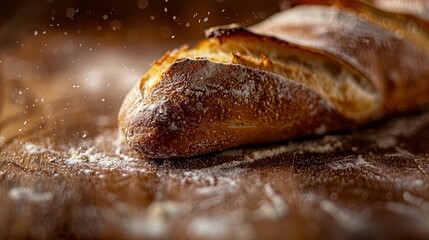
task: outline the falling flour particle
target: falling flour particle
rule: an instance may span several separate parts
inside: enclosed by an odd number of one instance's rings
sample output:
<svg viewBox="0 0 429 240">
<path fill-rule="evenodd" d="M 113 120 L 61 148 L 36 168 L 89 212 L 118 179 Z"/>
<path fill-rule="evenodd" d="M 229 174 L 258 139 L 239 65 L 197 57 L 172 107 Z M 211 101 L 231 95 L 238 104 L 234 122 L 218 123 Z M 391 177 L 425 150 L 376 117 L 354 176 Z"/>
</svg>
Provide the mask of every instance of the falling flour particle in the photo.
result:
<svg viewBox="0 0 429 240">
<path fill-rule="evenodd" d="M 51 200 L 53 198 L 53 194 L 50 192 L 43 192 L 41 193 L 35 192 L 31 189 L 26 187 L 18 187 L 16 188 L 12 188 L 9 192 L 9 197 L 15 200 L 26 200 L 36 202 L 42 202 Z"/>
</svg>

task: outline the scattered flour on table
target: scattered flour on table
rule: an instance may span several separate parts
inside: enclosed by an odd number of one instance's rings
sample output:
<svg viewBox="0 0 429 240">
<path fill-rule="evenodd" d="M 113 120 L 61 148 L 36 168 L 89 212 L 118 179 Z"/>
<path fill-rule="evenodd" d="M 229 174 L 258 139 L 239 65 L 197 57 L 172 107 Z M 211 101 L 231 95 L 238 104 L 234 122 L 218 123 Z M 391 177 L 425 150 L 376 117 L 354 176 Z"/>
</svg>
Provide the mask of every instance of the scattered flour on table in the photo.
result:
<svg viewBox="0 0 429 240">
<path fill-rule="evenodd" d="M 241 225 L 237 223 L 233 217 L 229 216 L 221 215 L 209 217 L 197 217 L 191 220 L 187 228 L 188 233 L 195 238 L 216 239 L 234 238 L 235 239 L 247 239 L 251 236 L 250 229 L 246 226 Z"/>
<path fill-rule="evenodd" d="M 374 135 L 370 137 L 375 143 L 379 147 L 385 149 L 397 146 L 398 142 L 398 137 L 407 136 L 411 136 L 427 126 L 429 123 L 429 112 L 427 112 L 416 118 L 398 118 L 393 120 L 386 124 L 385 128 L 378 130 L 378 134 Z"/>
<path fill-rule="evenodd" d="M 251 163 L 260 160 L 279 156 L 283 154 L 288 153 L 296 152 L 301 154 L 305 152 L 314 153 L 325 153 L 334 151 L 343 147 L 342 141 L 337 141 L 335 137 L 331 136 L 326 136 L 323 140 L 313 141 L 299 142 L 297 143 L 291 142 L 286 145 L 283 145 L 267 149 L 263 149 L 252 151 L 249 153 L 243 153 L 243 151 L 239 149 L 233 150 L 227 150 L 220 154 L 226 156 L 236 156 L 239 160 L 232 161 L 211 167 L 199 169 L 199 171 L 206 172 L 217 172 L 223 169 L 228 169 Z"/>
<path fill-rule="evenodd" d="M 394 153 L 389 154 L 385 154 L 386 157 L 391 157 L 408 158 L 413 158 L 415 155 L 405 149 L 401 148 L 397 146 L 395 146 L 395 148 L 396 152 Z"/>
<path fill-rule="evenodd" d="M 22 187 L 15 187 L 17 188 L 12 188 L 9 192 L 9 197 L 13 199 L 14 200 L 26 200 L 34 202 L 43 202 L 51 200 L 53 198 L 53 194 L 50 192 L 36 192 L 31 189 L 32 188 Z"/>
<path fill-rule="evenodd" d="M 330 169 L 335 170 L 353 169 L 370 168 L 374 168 L 375 166 L 365 160 L 362 155 L 358 155 L 357 157 L 353 156 L 349 156 L 337 161 L 330 162 L 324 165 Z"/>
<path fill-rule="evenodd" d="M 365 228 L 365 222 L 363 218 L 357 214 L 355 214 L 339 207 L 334 202 L 327 200 L 323 200 L 320 204 L 321 209 L 325 211 L 328 214 L 340 225 L 346 229 L 352 230 L 353 231 L 357 231 L 361 230 Z"/>
<path fill-rule="evenodd" d="M 143 211 L 125 203 L 114 203 L 115 212 L 110 210 L 106 212 L 107 219 L 121 228 L 125 229 L 127 233 L 134 237 L 162 238 L 162 239 L 167 237 L 170 233 L 170 225 L 172 220 L 182 215 L 187 214 L 193 211 L 193 206 L 188 204 L 172 201 L 154 201 Z"/>
<path fill-rule="evenodd" d="M 119 168 L 124 170 L 133 171 L 142 170 L 136 168 L 139 163 L 137 159 L 124 155 L 109 154 L 98 152 L 96 147 L 91 147 L 87 149 L 75 148 L 71 148 L 68 153 L 70 154 L 68 158 L 64 160 L 64 163 L 71 165 L 79 164 L 94 165 L 106 169 L 112 169 Z"/>
<path fill-rule="evenodd" d="M 403 194 L 403 199 L 408 203 L 412 205 L 421 209 L 426 212 L 429 212 L 429 201 L 426 200 L 422 198 L 416 196 L 407 191 L 406 190 Z"/>
<path fill-rule="evenodd" d="M 416 219 L 415 224 L 419 229 L 425 231 L 425 232 L 429 232 L 429 214 L 421 209 L 421 208 L 406 204 L 398 202 L 397 202 L 390 201 L 385 204 L 387 210 L 391 211 L 391 212 L 415 219 Z"/>
<path fill-rule="evenodd" d="M 125 219 L 122 225 L 127 231 L 130 234 L 137 237 L 143 237 L 141 236 L 152 238 L 165 238 L 168 233 L 168 225 L 162 219 L 142 217 L 131 218 Z"/>
<path fill-rule="evenodd" d="M 217 213 L 212 215 L 204 216 L 199 216 L 192 219 L 188 224 L 186 230 L 189 235 L 191 239 L 254 239 L 255 235 L 253 230 L 250 224 L 246 222 L 245 215 L 242 211 L 237 210 L 221 214 L 222 213 Z"/>
<path fill-rule="evenodd" d="M 275 193 L 269 184 L 268 184 L 263 187 L 268 198 L 256 209 L 238 208 L 236 210 L 221 214 L 217 214 L 209 216 L 198 216 L 190 221 L 187 227 L 187 232 L 193 237 L 197 239 L 216 239 L 220 238 L 225 239 L 253 239 L 255 236 L 250 223 L 254 222 L 265 221 L 275 222 L 281 220 L 289 212 L 288 207 L 281 197 Z M 221 202 L 218 204 L 222 204 L 222 200 Z"/>
<path fill-rule="evenodd" d="M 29 142 L 23 145 L 22 151 L 30 155 L 44 154 L 44 158 L 48 159 L 50 162 L 63 163 L 67 165 L 80 165 L 90 167 L 95 167 L 108 170 L 115 170 L 117 169 L 132 172 L 145 172 L 147 169 L 147 165 L 140 159 L 134 157 L 126 154 L 122 151 L 128 148 L 123 143 L 119 133 L 115 132 L 105 132 L 96 137 L 92 140 L 89 139 L 83 140 L 77 144 L 66 147 L 62 147 L 69 150 L 58 150 L 48 146 L 39 145 Z M 88 171 L 85 173 L 92 173 Z"/>
<path fill-rule="evenodd" d="M 195 189 L 195 193 L 199 195 L 213 195 L 231 193 L 236 192 L 236 191 L 238 187 L 237 181 L 231 178 L 220 177 L 216 178 L 217 182 L 215 185 L 213 181 L 209 186 L 204 187 L 200 187 Z"/>
<path fill-rule="evenodd" d="M 382 149 L 387 149 L 395 146 L 398 144 L 398 140 L 396 136 L 378 136 L 374 138 L 375 141 L 377 146 Z"/>
<path fill-rule="evenodd" d="M 265 184 L 264 187 L 264 191 L 266 195 L 271 202 L 273 207 L 274 213 L 271 217 L 275 219 L 281 218 L 287 215 L 289 211 L 289 207 L 288 206 L 280 195 L 277 194 L 272 187 L 271 184 Z"/>
<path fill-rule="evenodd" d="M 29 142 L 25 144 L 24 143 L 23 150 L 29 154 L 38 154 L 51 153 L 55 153 L 55 151 L 46 148 L 46 147 L 34 144 L 30 142 Z"/>
</svg>

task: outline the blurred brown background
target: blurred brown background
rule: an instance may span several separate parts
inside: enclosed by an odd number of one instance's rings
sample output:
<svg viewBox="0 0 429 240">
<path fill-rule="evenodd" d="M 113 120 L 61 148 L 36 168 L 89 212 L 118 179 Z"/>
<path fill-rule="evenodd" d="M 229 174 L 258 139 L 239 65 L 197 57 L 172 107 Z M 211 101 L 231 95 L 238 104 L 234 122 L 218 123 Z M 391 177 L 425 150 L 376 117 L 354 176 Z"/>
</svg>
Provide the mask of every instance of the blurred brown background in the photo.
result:
<svg viewBox="0 0 429 240">
<path fill-rule="evenodd" d="M 208 0 L 202 1 L 180 0 L 164 0 L 160 1 L 150 0 L 112 0 L 108 1 L 96 0 L 91 1 L 77 0 L 29 0 L 27 1 L 3 1 L 0 5 L 1 36 L 2 42 L 12 43 L 36 32 L 41 35 L 48 34 L 53 31 L 63 31 L 70 35 L 75 35 L 107 37 L 111 41 L 133 44 L 145 39 L 154 39 L 167 42 L 181 42 L 203 36 L 203 30 L 211 26 L 233 22 L 245 25 L 251 25 L 260 21 L 275 12 L 279 10 L 279 0 L 258 1 L 254 0 L 249 1 L 237 0 Z"/>
</svg>

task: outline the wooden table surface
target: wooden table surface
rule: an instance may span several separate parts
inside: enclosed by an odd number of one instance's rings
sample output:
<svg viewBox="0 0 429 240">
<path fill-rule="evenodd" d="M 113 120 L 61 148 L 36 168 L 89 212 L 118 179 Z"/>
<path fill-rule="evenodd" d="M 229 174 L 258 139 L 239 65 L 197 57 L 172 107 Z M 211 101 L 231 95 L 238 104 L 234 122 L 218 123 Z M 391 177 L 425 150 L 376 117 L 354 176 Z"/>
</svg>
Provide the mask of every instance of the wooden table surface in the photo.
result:
<svg viewBox="0 0 429 240">
<path fill-rule="evenodd" d="M 171 161 L 167 160 L 150 160 L 133 152 L 122 141 L 116 125 L 116 116 L 119 105 L 126 92 L 164 48 L 136 50 L 98 46 L 95 42 L 85 42 L 85 49 L 75 49 L 73 54 L 64 53 L 45 55 L 39 70 L 33 53 L 38 45 L 30 42 L 12 53 L 3 52 L 0 66 L 2 79 L 0 87 L 0 238 L 20 239 L 89 238 L 112 239 L 116 238 L 135 239 L 312 239 L 326 238 L 349 239 L 376 238 L 429 238 L 429 111 L 424 110 L 396 117 L 354 130 L 310 138 L 261 146 L 250 146 L 194 158 Z"/>
</svg>

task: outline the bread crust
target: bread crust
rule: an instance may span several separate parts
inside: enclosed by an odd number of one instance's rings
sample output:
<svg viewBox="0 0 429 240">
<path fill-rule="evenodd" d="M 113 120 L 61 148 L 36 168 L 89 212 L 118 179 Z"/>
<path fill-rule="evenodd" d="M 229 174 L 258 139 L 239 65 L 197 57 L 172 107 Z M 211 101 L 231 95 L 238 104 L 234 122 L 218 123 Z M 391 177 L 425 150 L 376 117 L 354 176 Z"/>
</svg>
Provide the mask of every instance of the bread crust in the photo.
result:
<svg viewBox="0 0 429 240">
<path fill-rule="evenodd" d="M 235 25 L 215 28 L 207 32 L 208 39 L 202 41 L 192 49 L 183 48 L 167 54 L 154 64 L 148 72 L 125 98 L 119 114 L 119 126 L 125 140 L 136 150 L 152 158 L 178 158 L 194 156 L 238 146 L 272 142 L 348 128 L 391 114 L 419 107 L 427 103 L 429 94 L 429 55 L 420 41 L 425 40 L 423 32 L 405 30 L 406 37 L 398 38 L 390 28 L 383 29 L 375 22 L 379 20 L 372 16 L 373 21 L 361 22 L 357 13 L 346 9 L 323 6 L 302 6 L 282 13 L 248 30 Z M 314 13 L 318 21 L 314 21 L 310 17 L 294 22 L 292 17 L 306 14 L 306 12 Z M 341 17 L 347 22 L 331 21 L 332 16 Z M 325 33 L 318 31 L 323 27 Z M 393 49 L 396 53 L 388 52 Z M 413 66 L 413 71 L 408 70 Z"/>
<path fill-rule="evenodd" d="M 132 147 L 140 152 L 155 158 L 185 157 L 202 154 L 242 145 L 263 143 L 277 141 L 313 134 L 321 134 L 327 131 L 343 128 L 351 123 L 339 115 L 326 101 L 304 85 L 271 73 L 233 64 L 227 65 L 204 60 L 183 59 L 172 64 L 165 76 L 151 94 L 149 99 L 144 100 L 137 84 L 125 101 L 119 118 L 121 129 L 127 141 Z M 301 111 L 304 105 L 310 111 Z"/>
<path fill-rule="evenodd" d="M 389 114 L 412 109 L 428 100 L 429 85 L 427 80 L 429 76 L 429 31 L 421 24 L 403 16 L 399 16 L 381 11 L 373 12 L 375 9 L 356 1 L 341 0 L 342 5 L 335 5 L 330 7 L 315 5 L 302 5 L 276 15 L 250 29 L 256 33 L 274 37 L 288 42 L 310 47 L 314 50 L 318 50 L 347 62 L 364 75 L 374 84 L 380 97 L 380 108 L 377 110 L 378 114 L 375 118 L 383 117 Z M 331 1 L 325 1 L 326 5 Z"/>
</svg>

